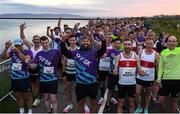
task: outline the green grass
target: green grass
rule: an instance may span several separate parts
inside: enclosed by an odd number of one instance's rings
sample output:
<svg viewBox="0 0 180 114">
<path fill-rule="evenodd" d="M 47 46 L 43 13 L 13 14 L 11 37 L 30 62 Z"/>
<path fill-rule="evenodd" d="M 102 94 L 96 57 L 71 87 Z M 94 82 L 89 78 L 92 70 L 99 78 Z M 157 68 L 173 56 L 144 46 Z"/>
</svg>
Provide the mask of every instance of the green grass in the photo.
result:
<svg viewBox="0 0 180 114">
<path fill-rule="evenodd" d="M 0 102 L 0 113 L 8 113 L 6 112 L 11 113 L 18 113 L 18 106 L 16 102 L 9 96 L 7 98 Z M 9 92 L 10 86 L 10 79 L 11 81 L 9 74 L 9 72 L 5 72 L 7 73 L 1 73 L 0 82 L 0 96 L 2 99 L 2 95 L 3 96 Z"/>
<path fill-rule="evenodd" d="M 157 36 L 159 36 L 162 31 L 164 31 L 170 33 L 171 35 L 175 35 L 178 39 L 179 46 L 180 44 L 180 28 L 177 28 L 177 24 L 180 24 L 180 19 L 176 18 L 163 19 L 159 19 L 153 18 L 154 19 L 150 19 L 152 20 L 150 21 L 152 25 L 154 31 L 156 32 Z"/>
</svg>

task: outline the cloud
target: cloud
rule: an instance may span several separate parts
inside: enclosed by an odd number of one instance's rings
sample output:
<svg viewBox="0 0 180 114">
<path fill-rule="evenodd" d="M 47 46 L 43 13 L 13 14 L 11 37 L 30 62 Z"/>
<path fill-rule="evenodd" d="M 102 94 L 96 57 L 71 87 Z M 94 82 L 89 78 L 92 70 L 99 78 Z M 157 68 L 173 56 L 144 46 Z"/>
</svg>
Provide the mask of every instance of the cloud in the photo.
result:
<svg viewBox="0 0 180 114">
<path fill-rule="evenodd" d="M 180 0 L 103 0 L 103 3 L 95 4 L 99 7 L 103 7 L 110 10 L 108 12 L 104 13 L 104 15 L 125 17 L 128 16 L 150 16 L 164 14 L 171 15 L 175 14 L 179 14 L 180 16 Z"/>
<path fill-rule="evenodd" d="M 76 5 L 81 7 L 82 6 L 90 6 L 99 2 L 101 2 L 101 0 L 95 0 L 97 1 L 93 0 L 7 0 L 8 2 L 8 3 L 23 4 L 28 5 L 43 6 L 50 6 L 57 7 L 66 5 L 67 6 L 76 6 Z"/>
<path fill-rule="evenodd" d="M 76 14 L 86 16 L 149 16 L 163 14 L 180 14 L 180 0 L 1 0 L 0 9 L 0 13 L 57 13 L 55 14 L 63 13 Z"/>
<path fill-rule="evenodd" d="M 29 5 L 21 4 L 14 4 L 8 3 L 4 3 L 2 4 L 1 5 L 1 11 L 4 13 L 50 13 L 59 14 L 64 13 L 75 14 L 79 14 L 91 12 L 96 12 L 94 11 L 99 12 L 106 11 L 105 9 L 101 9 L 85 8 L 72 8 L 60 7 L 56 7 L 40 6 Z"/>
</svg>

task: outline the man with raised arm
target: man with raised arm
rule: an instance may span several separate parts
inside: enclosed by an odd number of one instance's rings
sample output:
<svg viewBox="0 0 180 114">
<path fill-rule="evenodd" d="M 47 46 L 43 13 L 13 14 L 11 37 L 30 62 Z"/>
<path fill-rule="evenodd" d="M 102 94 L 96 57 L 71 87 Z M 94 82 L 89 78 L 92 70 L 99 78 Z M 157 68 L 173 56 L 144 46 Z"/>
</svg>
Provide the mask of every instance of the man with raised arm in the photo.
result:
<svg viewBox="0 0 180 114">
<path fill-rule="evenodd" d="M 26 27 L 25 23 L 24 23 L 20 25 L 20 37 L 25 45 L 31 50 L 33 54 L 33 58 L 31 59 L 34 59 L 37 53 L 42 50 L 42 47 L 40 43 L 40 36 L 36 35 L 33 36 L 32 43 L 29 41 L 27 39 L 25 35 L 24 31 Z M 34 99 L 33 106 L 38 106 L 40 104 L 39 91 L 39 70 L 38 68 L 34 69 L 35 70 L 29 68 L 29 72 L 30 76 L 29 76 L 31 81 L 32 91 Z"/>
<path fill-rule="evenodd" d="M 10 46 L 12 45 L 11 41 L 7 41 L 5 44 L 5 47 L 2 53 L 2 59 L 7 59 L 11 58 L 12 62 L 11 73 L 11 90 L 15 92 L 17 100 L 17 102 L 19 106 L 19 110 L 20 114 L 24 114 L 24 101 L 25 103 L 24 99 L 26 99 L 26 102 L 29 110 L 28 111 L 29 114 L 32 114 L 32 101 L 31 84 L 29 79 L 28 70 L 28 63 L 32 57 L 32 52 L 23 48 L 23 42 L 22 40 L 18 38 L 13 41 L 13 45 L 15 46 Z M 8 49 L 11 47 L 12 47 L 10 51 L 8 53 Z"/>
<path fill-rule="evenodd" d="M 40 39 L 41 44 L 43 48 L 43 50 L 37 53 L 34 59 L 32 64 L 29 64 L 29 65 L 31 69 L 36 69 L 39 65 L 40 71 L 40 92 L 43 94 L 44 100 L 45 105 L 48 112 L 58 113 L 57 112 L 58 109 L 57 104 L 57 95 L 58 83 L 57 70 L 59 59 L 61 55 L 60 54 L 60 50 L 58 49 L 51 49 L 49 45 L 49 41 L 48 37 L 44 36 L 43 35 Z M 52 111 L 51 110 L 51 103 L 52 105 Z"/>
<path fill-rule="evenodd" d="M 62 38 L 61 44 L 61 48 L 62 54 L 64 54 L 67 58 L 71 58 L 74 59 L 75 63 L 76 73 L 76 82 L 77 82 L 75 91 L 78 105 L 78 111 L 79 113 L 83 113 L 84 111 L 84 105 L 86 101 L 86 97 L 88 97 L 90 98 L 91 108 L 91 112 L 93 113 L 97 113 L 98 106 L 97 99 L 98 90 L 97 77 L 97 70 L 98 58 L 102 56 L 106 51 L 106 43 L 103 37 L 102 40 L 102 47 L 99 49 L 94 49 L 92 46 L 92 39 L 89 35 L 85 35 L 82 39 L 80 49 L 77 49 L 73 51 L 68 50 L 66 47 L 65 42 L 66 38 Z"/>
</svg>

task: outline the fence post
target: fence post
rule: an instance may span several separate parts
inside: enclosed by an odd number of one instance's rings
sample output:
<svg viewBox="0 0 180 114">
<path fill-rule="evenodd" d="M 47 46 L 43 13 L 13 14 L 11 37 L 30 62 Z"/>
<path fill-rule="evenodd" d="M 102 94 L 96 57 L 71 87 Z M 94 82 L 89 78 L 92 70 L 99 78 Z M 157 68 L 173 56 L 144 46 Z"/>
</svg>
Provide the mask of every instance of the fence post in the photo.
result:
<svg viewBox="0 0 180 114">
<path fill-rule="evenodd" d="M 0 73 L 1 73 L 10 69 L 11 67 L 10 68 L 11 64 L 11 59 L 7 59 L 9 60 L 6 60 L 0 63 Z M 1 98 L 0 97 L 0 102 L 4 100 L 6 97 L 11 96 L 9 97 L 13 98 L 14 101 L 18 101 L 17 100 L 15 97 L 14 95 L 13 97 L 13 93 L 12 95 L 13 91 L 11 91 L 7 93 Z"/>
</svg>

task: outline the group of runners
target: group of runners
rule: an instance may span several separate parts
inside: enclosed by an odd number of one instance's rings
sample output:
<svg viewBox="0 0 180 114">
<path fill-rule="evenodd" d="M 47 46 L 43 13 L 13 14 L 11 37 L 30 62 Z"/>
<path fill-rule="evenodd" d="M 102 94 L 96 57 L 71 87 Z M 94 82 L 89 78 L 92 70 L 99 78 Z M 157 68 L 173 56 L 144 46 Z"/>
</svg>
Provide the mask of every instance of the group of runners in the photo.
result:
<svg viewBox="0 0 180 114">
<path fill-rule="evenodd" d="M 164 32 L 162 32 L 159 39 L 150 26 L 145 26 L 144 20 L 136 18 L 130 19 L 104 19 L 106 20 L 94 19 L 90 20 L 86 26 L 80 27 L 80 23 L 75 24 L 73 28 L 71 28 L 65 24 L 63 30 L 61 27 L 61 19 L 59 19 L 57 26 L 52 29 L 49 25 L 46 32 L 47 36 L 33 35 L 32 42 L 27 40 L 24 32 L 26 27 L 25 23 L 20 25 L 20 38 L 18 38 L 13 41 L 10 40 L 5 43 L 5 47 L 2 53 L 2 58 L 5 59 L 11 58 L 12 62 L 11 73 L 11 89 L 15 92 L 20 114 L 24 113 L 24 104 L 27 103 L 28 109 L 28 113 L 32 114 L 32 106 L 37 106 L 40 102 L 40 95 L 42 95 L 44 103 L 46 107 L 46 112 L 50 112 L 57 113 L 59 105 L 63 105 L 58 100 L 57 94 L 58 90 L 58 80 L 63 78 L 66 86 L 66 99 L 67 106 L 61 111 L 65 113 L 73 111 L 71 111 L 75 105 L 73 102 L 73 93 L 75 92 L 77 104 L 77 112 L 81 113 L 88 112 L 97 113 L 99 105 L 101 106 L 105 101 L 105 107 L 104 112 L 110 112 L 110 103 L 117 105 L 117 112 L 121 113 L 126 111 L 132 113 L 149 113 L 149 106 L 151 101 L 158 104 L 158 109 L 162 112 L 166 112 L 165 104 L 166 96 L 171 96 L 171 105 L 168 107 L 171 112 L 177 112 L 177 102 L 180 90 L 180 64 L 178 60 L 180 57 L 180 48 L 176 47 L 178 42 L 176 37 Z M 141 95 L 142 91 L 145 92 L 145 105 L 142 107 L 142 99 Z M 125 102 L 125 98 L 129 98 L 129 106 Z M 104 96 L 107 89 L 107 100 L 105 100 Z M 72 90 L 74 80 L 75 82 L 75 90 Z M 28 48 L 27 49 L 23 48 L 25 44 Z M 117 97 L 115 94 L 117 90 Z"/>
</svg>

